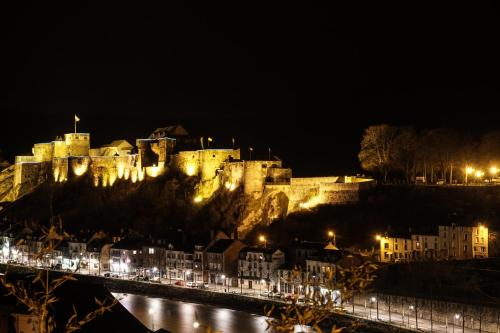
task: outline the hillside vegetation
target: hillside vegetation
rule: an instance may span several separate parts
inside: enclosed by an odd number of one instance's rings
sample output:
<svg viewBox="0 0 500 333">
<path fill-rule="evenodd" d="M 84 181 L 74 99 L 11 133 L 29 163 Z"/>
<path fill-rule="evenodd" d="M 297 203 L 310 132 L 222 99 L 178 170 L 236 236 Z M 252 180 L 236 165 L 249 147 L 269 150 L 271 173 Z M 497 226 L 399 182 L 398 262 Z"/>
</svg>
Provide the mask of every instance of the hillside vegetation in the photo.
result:
<svg viewBox="0 0 500 333">
<path fill-rule="evenodd" d="M 108 230 L 133 229 L 145 235 L 166 235 L 172 229 L 203 231 L 219 228 L 231 232 L 249 215 L 258 211 L 255 226 L 245 237 L 252 243 L 260 232 L 267 233 L 270 244 L 284 244 L 292 239 L 325 240 L 327 228 L 335 230 L 339 246 L 357 246 L 370 247 L 376 245 L 373 238 L 376 233 L 403 234 L 408 232 L 437 234 L 437 225 L 455 223 L 459 226 L 482 222 L 494 231 L 500 227 L 500 187 L 492 186 L 394 186 L 382 185 L 362 194 L 359 203 L 350 205 L 320 206 L 315 209 L 301 213 L 294 213 L 270 223 L 269 217 L 273 208 L 268 202 L 251 199 L 243 195 L 242 191 L 218 191 L 206 202 L 199 204 L 193 202 L 194 192 L 198 179 L 175 173 L 170 173 L 162 177 L 135 184 L 116 182 L 113 187 L 94 187 L 89 179 L 84 178 L 64 184 L 44 184 L 35 191 L 0 211 L 0 218 L 6 217 L 10 221 L 34 221 L 46 224 L 50 216 L 61 215 L 66 227 L 73 230 L 102 228 Z"/>
</svg>

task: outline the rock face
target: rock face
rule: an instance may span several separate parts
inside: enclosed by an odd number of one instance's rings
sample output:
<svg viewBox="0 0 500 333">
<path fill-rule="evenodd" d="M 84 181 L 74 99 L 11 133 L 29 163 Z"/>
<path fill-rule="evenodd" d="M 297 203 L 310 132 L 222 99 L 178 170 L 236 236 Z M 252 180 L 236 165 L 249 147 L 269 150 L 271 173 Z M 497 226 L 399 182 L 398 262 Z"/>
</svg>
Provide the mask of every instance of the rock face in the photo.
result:
<svg viewBox="0 0 500 333">
<path fill-rule="evenodd" d="M 0 202 L 7 201 L 12 201 L 13 199 L 13 186 L 14 180 L 15 166 L 13 165 L 5 169 L 0 172 Z"/>
<path fill-rule="evenodd" d="M 287 195 L 283 192 L 279 191 L 267 191 L 264 195 L 257 198 L 250 196 L 246 196 L 246 207 L 242 214 L 238 223 L 238 234 L 242 237 L 246 236 L 256 225 L 268 225 L 278 218 L 283 218 L 286 216 L 289 202 Z"/>
</svg>

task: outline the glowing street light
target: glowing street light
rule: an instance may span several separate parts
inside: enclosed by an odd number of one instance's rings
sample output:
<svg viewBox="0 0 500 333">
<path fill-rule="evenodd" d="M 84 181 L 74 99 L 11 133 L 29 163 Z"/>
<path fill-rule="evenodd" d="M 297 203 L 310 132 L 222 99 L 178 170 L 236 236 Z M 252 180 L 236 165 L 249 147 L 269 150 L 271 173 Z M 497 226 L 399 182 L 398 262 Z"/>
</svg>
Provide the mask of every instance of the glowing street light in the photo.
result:
<svg viewBox="0 0 500 333">
<path fill-rule="evenodd" d="M 467 166 L 465 169 L 465 182 L 467 185 L 468 181 L 468 175 L 474 173 L 475 169 L 473 167 Z"/>
<path fill-rule="evenodd" d="M 260 235 L 259 237 L 259 241 L 262 243 L 264 243 L 264 248 L 268 247 L 267 246 L 267 240 L 265 236 L 264 235 Z"/>
<path fill-rule="evenodd" d="M 484 176 L 484 172 L 480 170 L 476 170 L 474 174 L 477 179 L 478 177 L 478 179 L 483 177 Z"/>
<path fill-rule="evenodd" d="M 491 166 L 493 167 L 490 167 L 489 171 L 492 176 L 496 176 L 499 170 L 496 166 Z"/>
<path fill-rule="evenodd" d="M 375 238 L 378 242 L 379 241 L 382 239 L 382 236 L 378 234 L 376 236 L 375 234 Z"/>
<path fill-rule="evenodd" d="M 200 323 L 197 321 L 196 320 L 193 324 L 193 328 L 197 329 L 198 328 L 200 327 Z"/>
</svg>

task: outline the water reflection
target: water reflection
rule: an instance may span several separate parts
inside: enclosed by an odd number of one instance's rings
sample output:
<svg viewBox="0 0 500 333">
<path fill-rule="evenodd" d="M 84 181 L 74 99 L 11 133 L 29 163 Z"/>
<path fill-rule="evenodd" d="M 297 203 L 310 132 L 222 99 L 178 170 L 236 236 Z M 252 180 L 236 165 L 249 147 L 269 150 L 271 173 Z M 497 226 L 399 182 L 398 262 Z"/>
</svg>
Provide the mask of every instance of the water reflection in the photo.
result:
<svg viewBox="0 0 500 333">
<path fill-rule="evenodd" d="M 258 316 L 238 311 L 206 305 L 176 301 L 160 298 L 155 298 L 139 295 L 114 293 L 115 297 L 119 298 L 122 305 L 145 325 L 151 329 L 156 330 L 160 328 L 164 328 L 174 333 L 182 333 L 205 332 L 207 327 L 210 325 L 212 329 L 221 331 L 224 333 L 250 333 L 265 332 L 267 325 L 263 316 Z M 200 327 L 196 330 L 193 325 L 195 321 L 199 321 Z"/>
</svg>

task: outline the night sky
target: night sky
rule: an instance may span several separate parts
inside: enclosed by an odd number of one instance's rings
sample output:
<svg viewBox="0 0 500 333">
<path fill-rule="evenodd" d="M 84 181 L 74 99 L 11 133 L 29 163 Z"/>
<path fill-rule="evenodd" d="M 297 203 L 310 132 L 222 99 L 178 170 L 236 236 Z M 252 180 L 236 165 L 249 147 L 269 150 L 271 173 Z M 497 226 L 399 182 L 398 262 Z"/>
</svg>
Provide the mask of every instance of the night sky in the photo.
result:
<svg viewBox="0 0 500 333">
<path fill-rule="evenodd" d="M 428 4 L 395 2 L 384 7 L 377 4 L 340 7 L 335 0 L 327 8 L 309 1 L 298 5 L 285 2 L 234 2 L 205 1 L 198 5 L 180 1 L 163 1 L 154 6 L 143 2 L 109 4 L 103 1 L 92 3 L 83 2 L 55 6 L 42 1 L 35 5 L 20 3 L 2 8 L 0 16 L 2 57 L 0 78 L 3 85 L 0 95 L 0 146 L 9 156 L 29 152 L 33 143 L 53 140 L 56 136 L 73 130 L 73 113 L 80 115 L 79 130 L 91 133 L 93 147 L 116 139 L 146 137 L 154 128 L 174 124 L 182 124 L 195 136 L 212 136 L 216 145 L 230 144 L 233 136 L 244 149 L 242 153 L 246 158 L 248 145 L 252 145 L 258 157 L 267 157 L 267 147 L 294 169 L 295 175 L 323 175 L 355 173 L 359 171 L 357 156 L 362 131 L 368 124 L 385 123 L 430 127 L 448 126 L 470 131 L 500 129 L 499 86 L 499 10 L 486 2 L 469 3 L 472 7 L 448 6 L 434 2 Z"/>
</svg>

